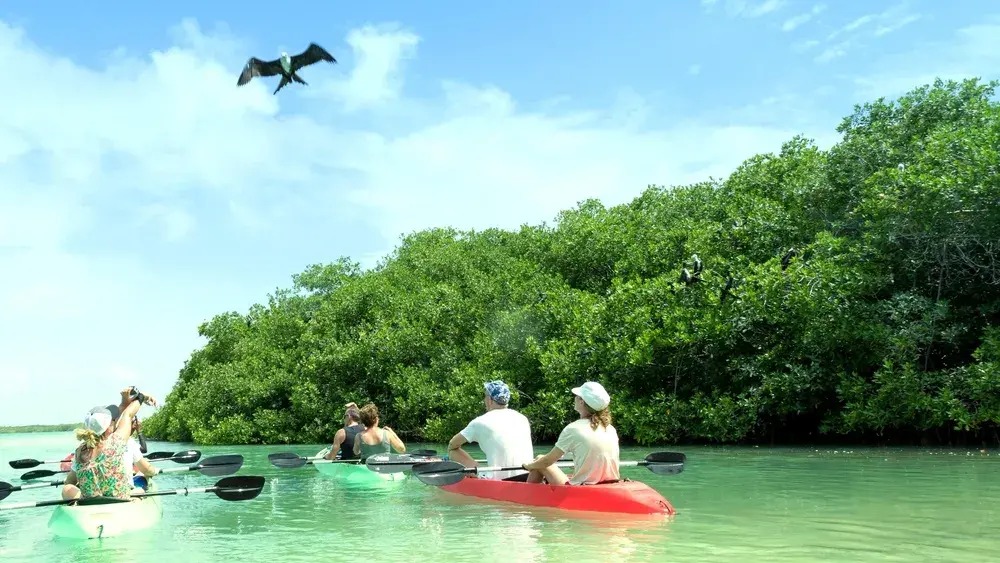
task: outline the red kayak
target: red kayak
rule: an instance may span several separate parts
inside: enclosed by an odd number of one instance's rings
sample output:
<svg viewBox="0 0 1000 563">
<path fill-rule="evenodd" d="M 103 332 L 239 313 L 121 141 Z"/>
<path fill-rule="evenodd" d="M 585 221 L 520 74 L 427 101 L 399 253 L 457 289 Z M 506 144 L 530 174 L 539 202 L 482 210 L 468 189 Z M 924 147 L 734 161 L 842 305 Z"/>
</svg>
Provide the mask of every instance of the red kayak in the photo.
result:
<svg viewBox="0 0 1000 563">
<path fill-rule="evenodd" d="M 637 481 L 623 481 L 612 483 L 592 485 L 567 485 L 557 486 L 522 482 L 504 481 L 467 477 L 455 484 L 439 487 L 447 491 L 463 495 L 533 506 L 561 508 L 567 510 L 640 514 L 659 514 L 674 515 L 676 511 L 669 501 L 648 485 Z"/>
<path fill-rule="evenodd" d="M 74 457 L 74 453 L 71 453 L 65 457 L 60 465 L 60 470 L 64 472 L 68 472 L 68 471 L 72 470 L 72 461 Z"/>
</svg>

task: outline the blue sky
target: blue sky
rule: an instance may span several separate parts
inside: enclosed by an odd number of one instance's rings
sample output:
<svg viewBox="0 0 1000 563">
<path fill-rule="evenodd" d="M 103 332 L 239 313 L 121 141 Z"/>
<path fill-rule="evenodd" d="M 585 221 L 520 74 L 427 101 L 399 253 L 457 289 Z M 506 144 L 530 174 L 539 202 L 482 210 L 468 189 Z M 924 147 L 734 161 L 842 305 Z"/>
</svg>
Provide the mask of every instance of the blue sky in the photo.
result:
<svg viewBox="0 0 1000 563">
<path fill-rule="evenodd" d="M 0 251 L 0 379 L 4 386 L 0 425 L 74 421 L 130 383 L 165 397 L 189 353 L 201 343 L 195 328 L 217 312 L 244 311 L 309 264 L 349 256 L 370 267 L 395 247 L 401 234 L 435 226 L 478 228 L 546 222 L 584 198 L 597 197 L 610 206 L 636 197 L 647 184 L 678 185 L 727 174 L 743 160 L 802 132 L 826 147 L 836 141 L 835 125 L 859 102 L 903 93 L 938 76 L 997 78 L 1000 61 L 1000 5 L 990 2 L 810 2 L 769 0 L 635 1 L 615 5 L 594 1 L 507 2 L 484 6 L 456 2 L 292 3 L 102 3 L 101 11 L 75 4 L 8 0 L 0 6 L 0 64 L 7 69 L 0 82 Z M 261 79 L 237 89 L 235 81 L 246 57 L 274 58 L 281 49 L 297 53 L 312 40 L 326 47 L 340 62 L 304 69 L 308 87 L 293 85 L 272 97 L 275 79 Z"/>
</svg>

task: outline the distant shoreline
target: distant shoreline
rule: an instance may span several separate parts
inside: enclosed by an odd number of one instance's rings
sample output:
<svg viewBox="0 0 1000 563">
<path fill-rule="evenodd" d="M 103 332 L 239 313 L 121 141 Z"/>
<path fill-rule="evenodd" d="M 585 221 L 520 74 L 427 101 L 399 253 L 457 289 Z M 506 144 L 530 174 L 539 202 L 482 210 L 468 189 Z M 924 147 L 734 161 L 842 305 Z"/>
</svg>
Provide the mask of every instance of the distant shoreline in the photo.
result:
<svg viewBox="0 0 1000 563">
<path fill-rule="evenodd" d="M 55 424 L 53 425 L 34 425 L 12 426 L 0 426 L 0 434 L 24 433 L 45 432 L 68 431 L 72 431 L 81 425 L 77 424 Z"/>
</svg>

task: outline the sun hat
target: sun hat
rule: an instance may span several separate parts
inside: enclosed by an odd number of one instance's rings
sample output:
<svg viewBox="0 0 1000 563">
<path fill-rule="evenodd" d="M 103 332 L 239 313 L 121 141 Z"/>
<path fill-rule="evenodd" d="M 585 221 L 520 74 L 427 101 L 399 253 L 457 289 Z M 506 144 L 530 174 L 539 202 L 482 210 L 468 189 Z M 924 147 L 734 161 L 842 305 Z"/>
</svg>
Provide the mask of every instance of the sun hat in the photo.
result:
<svg viewBox="0 0 1000 563">
<path fill-rule="evenodd" d="M 496 403 L 501 405 L 505 405 L 509 402 L 511 394 L 508 386 L 502 380 L 496 380 L 485 383 L 484 387 L 491 399 Z"/>
<path fill-rule="evenodd" d="M 588 406 L 596 411 L 602 410 L 608 407 L 611 399 L 610 396 L 603 386 L 599 382 L 588 381 L 581 386 L 573 388 L 572 393 L 581 397 Z"/>
</svg>

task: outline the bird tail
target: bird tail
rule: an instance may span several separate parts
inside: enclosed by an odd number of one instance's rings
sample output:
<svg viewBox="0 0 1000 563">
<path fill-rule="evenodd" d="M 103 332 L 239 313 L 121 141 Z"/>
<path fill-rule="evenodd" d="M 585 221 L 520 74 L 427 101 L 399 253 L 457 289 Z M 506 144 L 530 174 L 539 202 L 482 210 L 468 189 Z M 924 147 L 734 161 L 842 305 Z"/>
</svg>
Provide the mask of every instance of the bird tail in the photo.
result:
<svg viewBox="0 0 1000 563">
<path fill-rule="evenodd" d="M 299 83 L 303 85 L 308 85 L 307 82 L 302 79 L 296 74 L 292 73 L 291 78 L 294 82 Z"/>
</svg>

